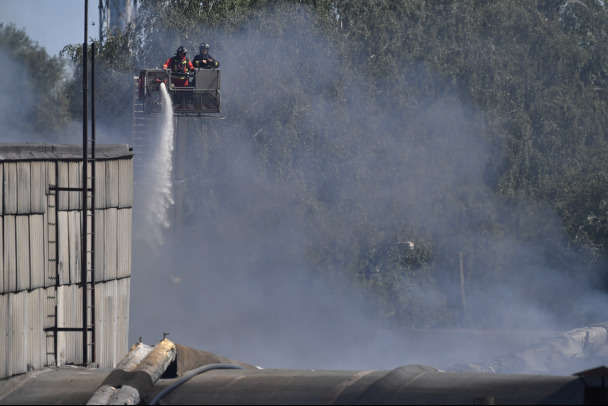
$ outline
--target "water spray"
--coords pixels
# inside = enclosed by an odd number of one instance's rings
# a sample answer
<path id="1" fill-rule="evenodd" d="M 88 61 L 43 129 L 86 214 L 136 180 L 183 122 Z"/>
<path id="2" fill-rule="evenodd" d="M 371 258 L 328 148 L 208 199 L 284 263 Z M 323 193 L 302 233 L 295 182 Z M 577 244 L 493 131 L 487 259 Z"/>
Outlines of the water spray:
<path id="1" fill-rule="evenodd" d="M 173 124 L 173 115 L 172 102 L 164 83 L 160 87 L 163 107 L 161 121 L 159 139 L 147 172 L 154 186 L 148 200 L 148 210 L 149 222 L 153 227 L 151 236 L 159 245 L 163 245 L 163 230 L 169 228 L 171 224 L 171 209 L 174 205 L 174 201 L 172 183 L 172 153 L 174 148 L 173 135 L 174 131 Z"/>

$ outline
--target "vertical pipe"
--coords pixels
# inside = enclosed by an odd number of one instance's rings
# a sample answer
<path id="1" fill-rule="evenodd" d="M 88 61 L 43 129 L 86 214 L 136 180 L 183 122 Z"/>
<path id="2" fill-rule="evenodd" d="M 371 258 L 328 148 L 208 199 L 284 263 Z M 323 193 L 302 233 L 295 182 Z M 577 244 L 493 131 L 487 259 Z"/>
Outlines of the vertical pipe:
<path id="1" fill-rule="evenodd" d="M 96 138 L 95 133 L 95 45 L 94 41 L 92 44 L 91 71 L 91 161 L 92 165 L 91 170 L 91 204 L 90 208 L 91 212 L 91 234 L 90 249 L 91 255 L 90 259 L 91 267 L 91 279 L 90 283 L 91 289 L 91 296 L 90 300 L 91 306 L 91 323 L 92 327 L 91 332 L 91 362 L 96 363 L 96 334 L 95 327 L 96 323 L 95 312 L 95 228 L 95 192 L 96 172 L 95 149 Z"/>
<path id="2" fill-rule="evenodd" d="M 81 267 L 82 301 L 82 335 L 83 345 L 82 352 L 83 356 L 82 361 L 84 366 L 88 364 L 88 342 L 87 287 L 86 269 L 87 253 L 87 221 L 86 217 L 87 209 L 87 162 L 87 154 L 88 136 L 87 132 L 88 120 L 87 112 L 88 108 L 87 102 L 88 92 L 88 69 L 87 71 L 88 35 L 88 0 L 85 0 L 83 57 L 83 147 L 82 190 L 82 204 Z"/>
<path id="3" fill-rule="evenodd" d="M 59 190 L 57 189 L 59 177 L 59 161 L 55 160 L 54 167 L 55 165 L 55 178 L 53 179 L 54 193 L 55 197 L 54 206 L 55 238 L 54 262 L 55 266 L 54 273 L 55 278 L 54 291 L 55 298 L 54 303 L 54 315 L 55 313 L 54 322 L 54 344 L 55 366 L 59 366 L 58 341 L 58 337 L 59 333 L 58 329 L 59 325 L 58 320 L 58 305 L 59 301 L 58 299 L 60 282 L 59 275 L 59 223 L 58 219 L 59 209 Z"/>

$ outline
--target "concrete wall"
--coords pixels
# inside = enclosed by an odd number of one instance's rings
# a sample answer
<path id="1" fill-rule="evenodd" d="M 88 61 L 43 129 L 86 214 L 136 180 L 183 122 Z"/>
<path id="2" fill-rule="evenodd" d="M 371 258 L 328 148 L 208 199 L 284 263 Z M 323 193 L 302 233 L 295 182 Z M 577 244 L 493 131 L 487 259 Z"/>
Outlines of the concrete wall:
<path id="1" fill-rule="evenodd" d="M 38 144 L 0 144 L 0 230 L 0 379 L 48 366 L 82 363 L 82 332 L 51 331 L 55 328 L 82 328 L 81 246 L 82 214 L 81 192 L 59 191 L 53 187 L 82 188 L 82 151 L 79 146 Z M 90 351 L 88 362 L 94 360 L 102 367 L 114 367 L 128 351 L 128 325 L 131 264 L 131 233 L 133 197 L 133 154 L 126 145 L 96 146 L 95 179 L 95 228 L 88 219 L 88 231 L 96 231 L 88 240 L 89 250 L 94 246 L 95 301 L 95 340 L 90 337 L 87 341 L 96 343 L 95 356 Z M 93 166 L 89 163 L 88 176 L 92 176 Z M 91 209 L 93 200 L 86 204 Z"/>

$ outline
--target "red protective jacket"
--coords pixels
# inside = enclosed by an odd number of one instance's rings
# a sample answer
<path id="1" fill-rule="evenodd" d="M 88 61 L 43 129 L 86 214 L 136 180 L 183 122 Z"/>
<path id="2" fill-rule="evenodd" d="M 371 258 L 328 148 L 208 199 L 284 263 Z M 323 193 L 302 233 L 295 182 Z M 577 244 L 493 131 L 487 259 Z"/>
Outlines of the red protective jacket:
<path id="1" fill-rule="evenodd" d="M 182 86 L 180 87 L 188 86 L 188 77 L 186 74 L 190 71 L 195 69 L 192 63 L 187 57 L 179 58 L 179 56 L 173 56 L 167 60 L 163 66 L 163 69 L 170 69 L 174 73 L 183 73 L 183 76 L 178 76 L 172 75 L 172 83 L 176 86 Z"/>

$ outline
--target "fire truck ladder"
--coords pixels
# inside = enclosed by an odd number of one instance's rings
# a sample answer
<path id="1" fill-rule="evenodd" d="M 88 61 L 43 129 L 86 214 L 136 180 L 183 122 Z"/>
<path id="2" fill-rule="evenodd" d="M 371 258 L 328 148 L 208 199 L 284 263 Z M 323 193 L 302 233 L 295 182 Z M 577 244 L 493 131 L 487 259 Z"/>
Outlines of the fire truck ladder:
<path id="1" fill-rule="evenodd" d="M 134 156 L 134 183 L 137 184 L 139 179 L 145 179 L 142 172 L 144 172 L 146 160 L 152 153 L 151 137 L 150 135 L 154 130 L 153 128 L 156 123 L 156 116 L 144 113 L 144 105 L 139 96 L 139 77 L 135 75 L 132 121 L 132 144 L 133 150 L 137 152 Z"/>

